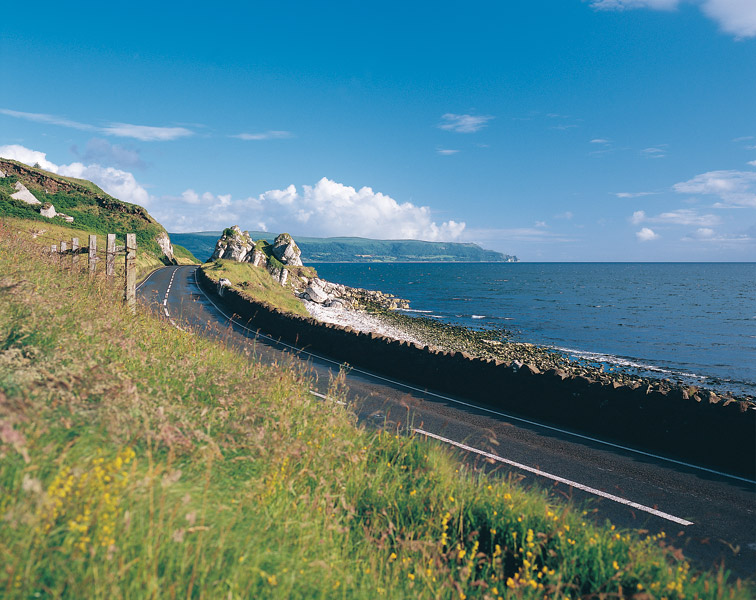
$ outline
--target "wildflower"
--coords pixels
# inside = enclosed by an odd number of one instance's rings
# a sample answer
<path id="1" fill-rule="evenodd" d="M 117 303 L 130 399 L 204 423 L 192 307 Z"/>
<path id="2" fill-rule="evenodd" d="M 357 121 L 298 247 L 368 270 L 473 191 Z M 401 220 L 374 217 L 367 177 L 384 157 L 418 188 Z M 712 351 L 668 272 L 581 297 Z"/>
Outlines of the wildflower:
<path id="1" fill-rule="evenodd" d="M 618 563 L 615 559 L 612 564 L 612 565 L 615 570 L 619 570 L 620 568 Z"/>
<path id="2" fill-rule="evenodd" d="M 397 557 L 396 553 L 394 552 L 392 552 L 389 557 L 389 561 L 392 561 L 396 559 Z"/>
<path id="3" fill-rule="evenodd" d="M 412 573 L 408 573 L 407 575 L 410 580 L 414 581 L 415 579 L 415 575 Z"/>

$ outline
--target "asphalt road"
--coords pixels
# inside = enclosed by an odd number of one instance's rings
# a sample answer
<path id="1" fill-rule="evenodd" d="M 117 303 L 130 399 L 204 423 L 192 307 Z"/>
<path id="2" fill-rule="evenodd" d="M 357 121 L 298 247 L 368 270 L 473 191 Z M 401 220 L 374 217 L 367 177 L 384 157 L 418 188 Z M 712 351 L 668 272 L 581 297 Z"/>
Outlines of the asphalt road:
<path id="1" fill-rule="evenodd" d="M 442 390 L 421 390 L 361 369 L 350 369 L 346 375 L 347 399 L 362 421 L 375 425 L 409 429 L 455 447 L 464 461 L 485 468 L 491 475 L 521 477 L 523 484 L 544 487 L 552 494 L 585 505 L 590 517 L 602 523 L 606 518 L 619 527 L 645 529 L 652 533 L 664 531 L 672 544 L 683 549 L 687 558 L 697 567 L 708 568 L 722 563 L 738 577 L 756 578 L 756 482 L 680 463 L 503 414 L 475 404 L 475 400 L 445 395 Z M 216 298 L 210 298 L 197 286 L 193 266 L 166 267 L 151 274 L 138 288 L 138 297 L 177 326 L 224 340 L 233 347 L 244 348 L 263 361 L 300 365 L 303 360 L 313 375 L 312 393 L 326 401 L 329 380 L 342 369 L 339 363 L 280 342 L 233 319 Z"/>

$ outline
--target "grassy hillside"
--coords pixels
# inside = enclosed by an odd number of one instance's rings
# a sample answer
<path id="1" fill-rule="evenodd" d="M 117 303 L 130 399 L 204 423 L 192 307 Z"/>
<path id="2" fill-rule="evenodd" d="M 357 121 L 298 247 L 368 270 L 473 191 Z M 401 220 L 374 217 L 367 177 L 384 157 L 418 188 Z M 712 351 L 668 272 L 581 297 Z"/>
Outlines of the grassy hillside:
<path id="1" fill-rule="evenodd" d="M 99 234 L 115 233 L 122 239 L 126 233 L 136 233 L 138 247 L 160 259 L 164 256 L 155 238 L 166 230 L 140 206 L 120 201 L 107 194 L 90 181 L 61 176 L 11 160 L 0 158 L 0 170 L 6 173 L 6 177 L 0 179 L 0 216 L 7 218 L 13 217 L 37 222 L 42 229 L 52 225 Z M 39 215 L 39 206 L 33 206 L 10 197 L 15 192 L 14 185 L 17 181 L 22 182 L 41 203 L 52 203 L 56 210 L 74 218 L 74 223 L 68 223 L 60 217 L 47 218 Z"/>
<path id="2" fill-rule="evenodd" d="M 465 243 L 429 242 L 414 240 L 376 240 L 352 237 L 336 238 L 316 238 L 295 236 L 295 241 L 302 251 L 302 261 L 308 262 L 499 262 L 517 258 L 497 252 L 483 249 L 475 244 Z M 215 245 L 222 232 L 198 232 L 196 233 L 173 233 L 170 237 L 188 248 L 201 259 L 206 259 L 212 255 Z M 250 232 L 252 239 L 265 239 L 271 243 L 276 236 L 268 232 Z"/>
<path id="3" fill-rule="evenodd" d="M 208 277 L 217 282 L 220 278 L 225 278 L 232 282 L 234 288 L 257 301 L 265 303 L 290 313 L 309 316 L 308 312 L 301 301 L 293 293 L 290 286 L 284 287 L 270 276 L 267 270 L 261 267 L 256 267 L 249 263 L 241 263 L 231 260 L 217 260 L 202 267 Z"/>
<path id="4" fill-rule="evenodd" d="M 132 315 L 120 302 L 120 289 L 102 278 L 76 277 L 0 223 L 0 525 L 0 589 L 4 598 L 524 598 L 751 598 L 753 589 L 739 582 L 729 582 L 725 572 L 695 573 L 665 538 L 594 525 L 583 512 L 507 481 L 462 467 L 450 452 L 412 437 L 359 429 L 349 411 L 334 403 L 322 403 L 309 394 L 310 378 L 297 364 L 265 366 L 219 345 L 176 329 L 141 309 Z M 330 395 L 340 397 L 340 382 L 334 380 Z"/>

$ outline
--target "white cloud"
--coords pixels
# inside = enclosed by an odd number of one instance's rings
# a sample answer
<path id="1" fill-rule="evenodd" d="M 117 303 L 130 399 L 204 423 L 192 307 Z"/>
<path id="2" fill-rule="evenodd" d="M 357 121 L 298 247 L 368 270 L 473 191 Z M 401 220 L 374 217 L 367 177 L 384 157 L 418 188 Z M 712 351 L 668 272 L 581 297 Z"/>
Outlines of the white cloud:
<path id="1" fill-rule="evenodd" d="M 695 233 L 696 237 L 703 239 L 711 238 L 715 235 L 715 231 L 710 228 L 698 228 Z"/>
<path id="2" fill-rule="evenodd" d="M 655 240 L 661 237 L 651 229 L 644 226 L 640 231 L 636 232 L 636 236 L 639 241 L 643 242 Z"/>
<path id="3" fill-rule="evenodd" d="M 631 223 L 636 225 L 642 223 L 646 218 L 646 214 L 644 211 L 640 210 L 641 211 L 635 211 L 632 216 L 631 219 Z"/>
<path id="4" fill-rule="evenodd" d="M 241 133 L 230 137 L 232 137 L 248 141 L 255 141 L 275 139 L 285 139 L 294 137 L 292 133 L 288 131 L 268 131 L 261 133 Z"/>
<path id="5" fill-rule="evenodd" d="M 658 147 L 649 147 L 642 150 L 641 153 L 648 158 L 665 158 L 667 154 L 666 149 Z"/>
<path id="6" fill-rule="evenodd" d="M 484 228 L 466 229 L 461 236 L 461 240 L 474 242 L 485 245 L 500 244 L 504 241 L 508 244 L 515 243 L 529 244 L 552 243 L 573 243 L 578 241 L 574 238 L 566 235 L 545 230 L 542 228 L 533 227 L 533 228 L 524 227 L 520 228 L 482 229 Z"/>
<path id="7" fill-rule="evenodd" d="M 459 152 L 459 150 L 453 149 L 438 149 L 436 153 L 447 156 L 448 155 L 453 155 Z"/>
<path id="8" fill-rule="evenodd" d="M 615 196 L 619 198 L 633 198 L 646 196 L 655 194 L 657 192 L 637 192 L 633 193 L 625 192 L 620 192 L 618 193 L 614 193 Z"/>
<path id="9" fill-rule="evenodd" d="M 534 225 L 537 228 L 547 228 L 548 226 L 546 222 L 544 221 L 536 221 Z"/>
<path id="10" fill-rule="evenodd" d="M 752 0 L 704 0 L 701 9 L 706 15 L 716 21 L 724 32 L 732 34 L 739 39 L 756 36 L 756 3 Z"/>
<path id="11" fill-rule="evenodd" d="M 717 23 L 723 32 L 734 35 L 737 40 L 756 36 L 756 3 L 752 0 L 687 0 L 699 5 L 702 12 Z M 618 11 L 646 8 L 656 10 L 674 10 L 681 4 L 681 0 L 588 0 L 595 10 Z"/>
<path id="12" fill-rule="evenodd" d="M 611 143 L 609 140 L 601 138 L 595 138 L 597 139 L 593 139 L 588 143 L 607 145 Z"/>
<path id="13" fill-rule="evenodd" d="M 18 161 L 31 166 L 38 164 L 42 169 L 56 173 L 58 168 L 55 164 L 47 160 L 45 153 L 29 149 L 19 145 L 6 145 L 0 147 L 0 157 Z"/>
<path id="14" fill-rule="evenodd" d="M 756 207 L 756 172 L 750 171 L 720 170 L 722 171 L 713 171 L 701 174 L 687 181 L 675 184 L 673 188 L 677 193 L 708 195 L 718 196 L 723 202 L 719 206 L 726 207 L 740 206 L 745 207 Z"/>
<path id="15" fill-rule="evenodd" d="M 407 203 L 400 203 L 389 196 L 367 187 L 357 189 L 323 178 L 313 186 L 304 186 L 300 189 L 293 185 L 280 189 L 270 190 L 257 196 L 235 200 L 230 195 L 198 194 L 194 190 L 188 189 L 179 197 L 164 197 L 157 201 L 152 212 L 170 231 L 196 231 L 217 229 L 237 224 L 244 228 L 268 230 L 278 232 L 287 231 L 295 235 L 332 236 L 353 236 L 388 239 L 418 239 L 437 241 L 458 239 L 465 228 L 465 223 L 449 220 L 439 224 L 433 220 L 430 208 Z"/>
<path id="16" fill-rule="evenodd" d="M 566 211 L 566 212 L 559 214 L 555 215 L 555 218 L 560 219 L 568 220 L 572 220 L 574 216 L 574 214 L 570 211 Z"/>
<path id="17" fill-rule="evenodd" d="M 756 166 L 756 160 L 752 161 L 748 161 L 750 162 L 746 163 L 752 166 Z"/>
<path id="18" fill-rule="evenodd" d="M 15 111 L 7 109 L 0 109 L 0 114 L 22 119 L 88 131 L 98 132 L 108 135 L 137 139 L 141 141 L 168 141 L 193 135 L 194 132 L 183 127 L 160 127 L 137 125 L 122 123 L 110 123 L 103 126 L 99 126 L 73 121 L 64 117 L 46 114 Z"/>
<path id="19" fill-rule="evenodd" d="M 439 128 L 460 133 L 473 133 L 478 131 L 487 125 L 488 122 L 495 117 L 487 115 L 470 115 L 466 114 L 460 115 L 451 113 L 447 113 L 442 116 L 442 121 L 438 126 Z"/>
<path id="20" fill-rule="evenodd" d="M 181 127 L 160 127 L 137 125 L 122 123 L 113 123 L 101 128 L 102 132 L 109 135 L 133 138 L 142 141 L 169 141 L 193 135 L 191 130 Z"/>
<path id="21" fill-rule="evenodd" d="M 719 224 L 721 220 L 719 216 L 712 214 L 700 214 L 696 211 L 692 209 L 680 209 L 675 211 L 665 212 L 653 217 L 648 217 L 644 211 L 635 211 L 630 219 L 632 224 L 639 224 L 643 222 L 666 225 L 678 225 L 689 226 L 708 227 Z"/>
<path id="22" fill-rule="evenodd" d="M 57 165 L 47 160 L 45 153 L 32 150 L 18 145 L 0 146 L 0 156 L 18 161 L 30 165 L 39 164 L 43 169 L 60 175 L 90 180 L 101 188 L 107 193 L 123 201 L 146 206 L 150 203 L 150 197 L 146 190 L 139 184 L 131 173 L 111 167 L 104 167 L 96 163 L 85 165 L 79 162 L 75 162 L 68 165 Z"/>

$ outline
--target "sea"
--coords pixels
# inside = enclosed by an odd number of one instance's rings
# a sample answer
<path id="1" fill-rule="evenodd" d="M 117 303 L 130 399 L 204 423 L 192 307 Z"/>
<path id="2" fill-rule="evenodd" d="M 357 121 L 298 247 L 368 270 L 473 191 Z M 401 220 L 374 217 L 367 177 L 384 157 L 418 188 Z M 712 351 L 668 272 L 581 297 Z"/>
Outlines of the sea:
<path id="1" fill-rule="evenodd" d="M 509 339 L 550 347 L 575 359 L 609 370 L 621 369 L 640 375 L 662 378 L 744 396 L 756 396 L 756 263 L 312 263 L 321 278 L 347 285 L 386 292 L 411 301 L 408 313 L 477 329 L 504 330 Z"/>

